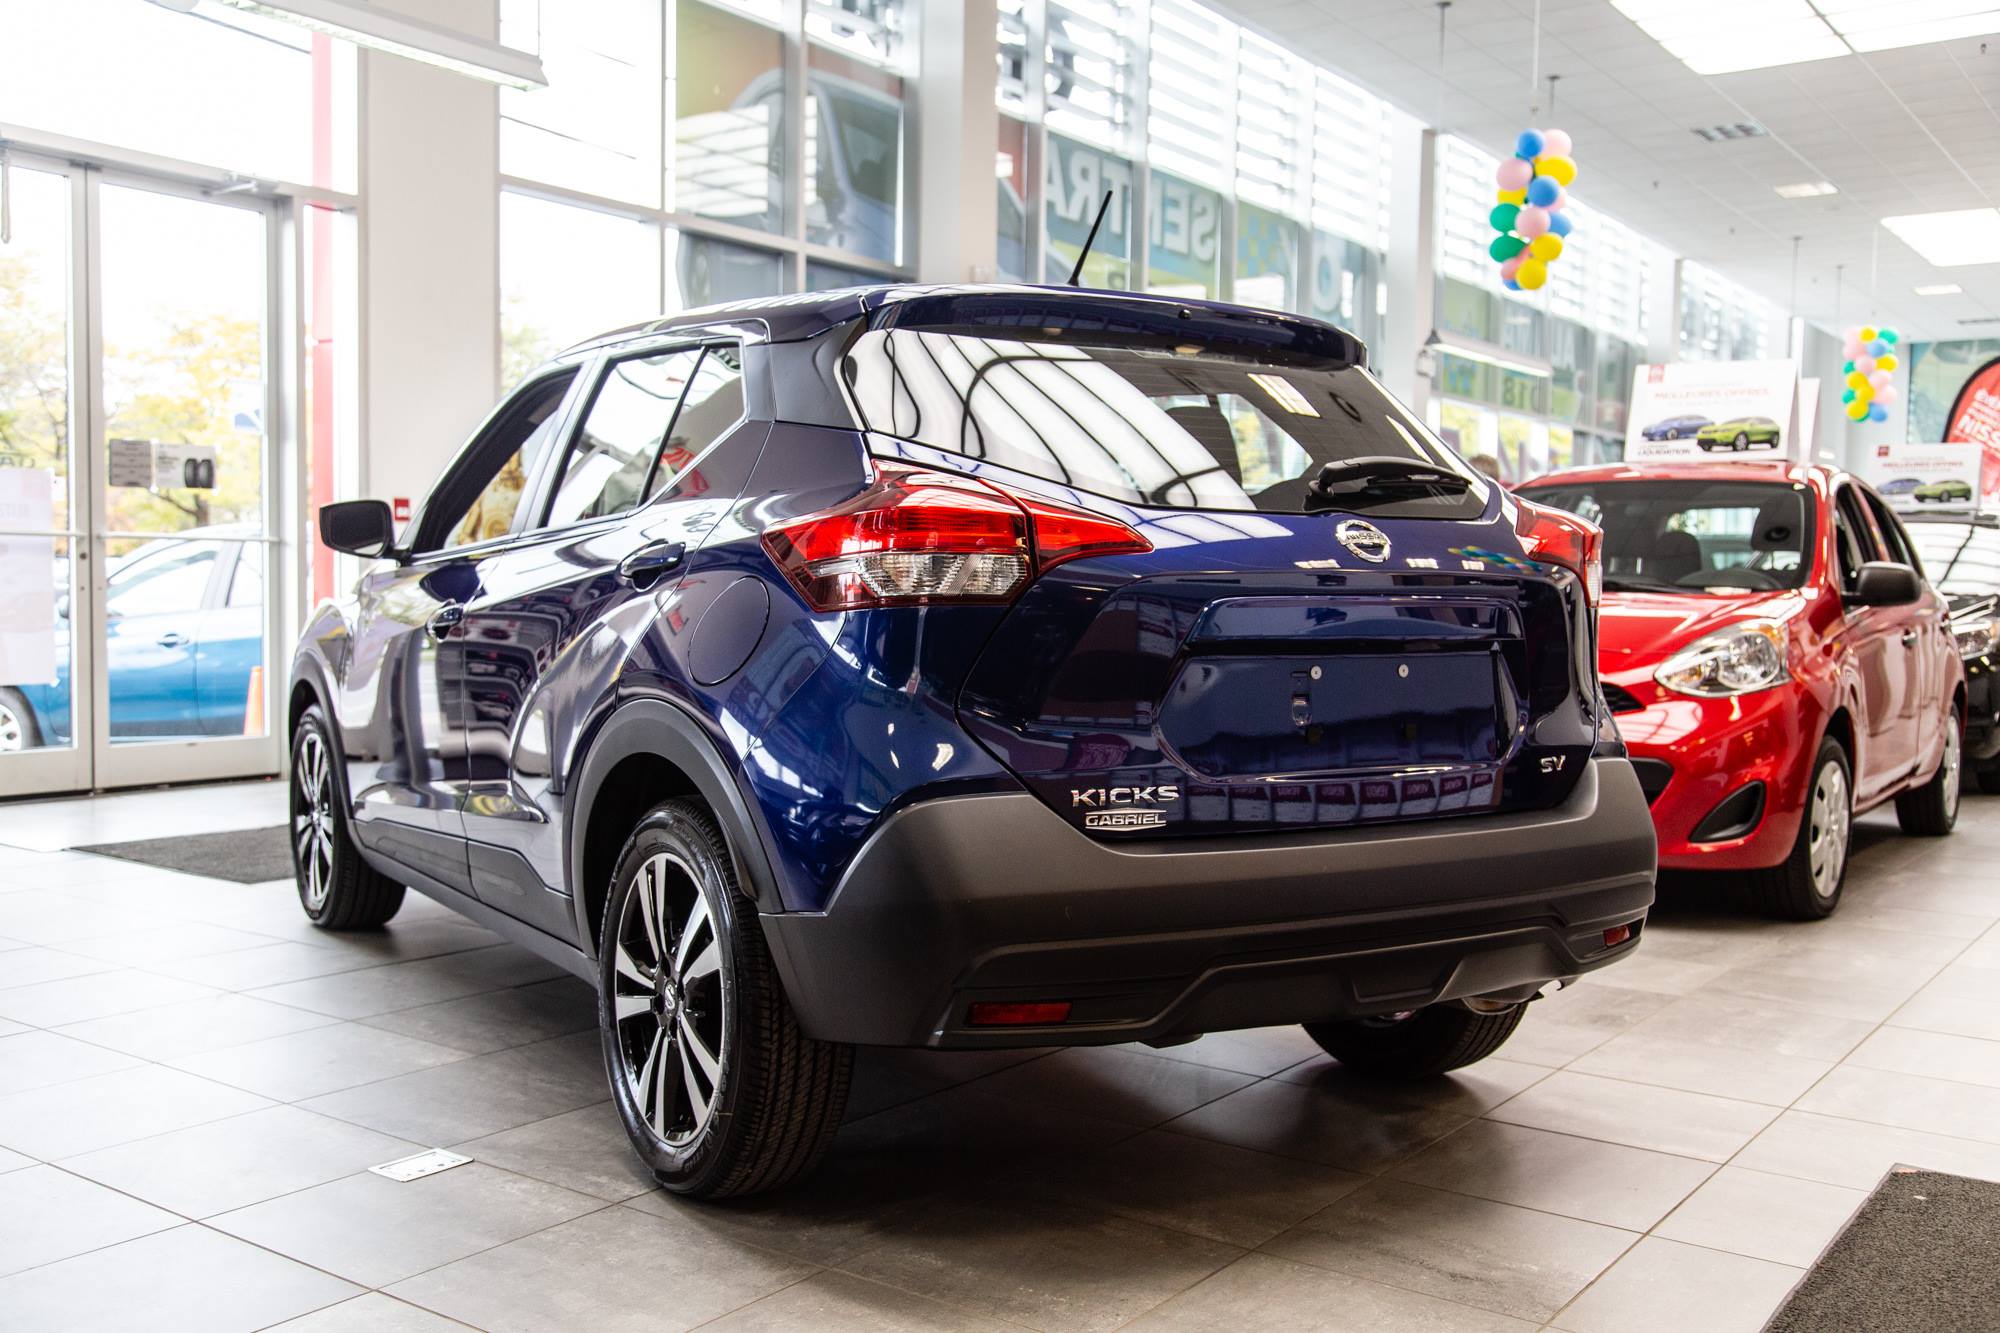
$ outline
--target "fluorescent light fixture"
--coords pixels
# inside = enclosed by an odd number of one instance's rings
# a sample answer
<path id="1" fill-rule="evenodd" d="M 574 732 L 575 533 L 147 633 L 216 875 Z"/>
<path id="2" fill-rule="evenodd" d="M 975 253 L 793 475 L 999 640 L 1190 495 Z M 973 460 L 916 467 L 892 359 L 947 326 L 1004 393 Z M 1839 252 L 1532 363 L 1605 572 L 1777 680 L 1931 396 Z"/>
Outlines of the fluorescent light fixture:
<path id="1" fill-rule="evenodd" d="M 1804 182 L 1775 186 L 1775 192 L 1782 197 L 1789 199 L 1797 199 L 1832 195 L 1838 192 L 1837 187 L 1825 180 L 1815 182 Z"/>
<path id="2" fill-rule="evenodd" d="M 1926 297 L 1946 296 L 1961 293 L 1964 289 L 1958 284 L 1952 283 L 1915 286 L 1913 290 L 1914 294 Z"/>
<path id="3" fill-rule="evenodd" d="M 1935 267 L 1953 267 L 2000 262 L 2000 209 L 1988 207 L 1883 218 L 1881 223 Z"/>
<path id="4" fill-rule="evenodd" d="M 473 78 L 516 89 L 531 90 L 548 86 L 539 56 L 355 0 L 153 0 L 167 8 L 191 13 L 208 6 L 220 6 L 299 26 L 367 48 L 436 66 Z"/>
<path id="5" fill-rule="evenodd" d="M 2000 4 L 1993 0 L 1783 0 L 1611 0 L 1617 8 L 1696 73 L 1708 75 L 1793 64 L 1861 52 L 1891 49 L 2000 32 Z"/>
<path id="6" fill-rule="evenodd" d="M 1435 352 L 1538 378 L 1552 378 L 1552 364 L 1546 360 L 1520 355 L 1493 344 L 1452 335 L 1441 335 L 1434 330 L 1426 344 L 1427 348 Z"/>

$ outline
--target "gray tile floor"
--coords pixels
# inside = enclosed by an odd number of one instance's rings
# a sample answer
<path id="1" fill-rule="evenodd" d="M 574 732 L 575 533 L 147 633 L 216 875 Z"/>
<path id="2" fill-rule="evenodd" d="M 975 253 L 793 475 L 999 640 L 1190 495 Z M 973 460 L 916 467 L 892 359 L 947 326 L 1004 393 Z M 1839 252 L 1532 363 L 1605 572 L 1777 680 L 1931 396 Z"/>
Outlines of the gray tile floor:
<path id="1" fill-rule="evenodd" d="M 721 1206 L 689 1205 L 662 1195 L 636 1166 L 605 1098 L 587 988 L 416 896 L 386 933 L 340 939 L 306 927 L 285 884 L 244 886 L 55 849 L 65 836 L 149 837 L 187 827 L 189 794 L 123 797 L 112 808 L 0 806 L 0 1329 L 433 1329 L 1097 1329 L 1754 1330 L 1892 1162 L 2000 1178 L 2000 804 L 1973 796 L 1952 839 L 1904 840 L 1881 815 L 1862 821 L 1847 904 L 1833 921 L 1809 926 L 1761 922 L 1706 887 L 1670 885 L 1637 958 L 1539 1004 L 1499 1057 L 1432 1085 L 1385 1090 L 1349 1079 L 1296 1029 L 1217 1035 L 1188 1046 L 960 1056 L 868 1052 L 860 1063 L 851 1121 L 820 1175 L 792 1192 Z M 430 1145 L 460 1149 L 474 1164 L 406 1185 L 364 1169 Z M 270 788 L 206 789 L 203 800 L 264 823 Z"/>

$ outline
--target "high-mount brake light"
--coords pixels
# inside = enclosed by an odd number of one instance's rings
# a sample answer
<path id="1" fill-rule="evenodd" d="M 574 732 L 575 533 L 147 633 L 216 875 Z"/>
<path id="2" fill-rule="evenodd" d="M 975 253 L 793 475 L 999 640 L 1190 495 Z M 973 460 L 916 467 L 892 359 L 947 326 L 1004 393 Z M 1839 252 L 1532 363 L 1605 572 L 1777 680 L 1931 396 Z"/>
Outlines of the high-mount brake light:
<path id="1" fill-rule="evenodd" d="M 1531 559 L 1559 565 L 1575 573 L 1583 584 L 1590 609 L 1594 612 L 1601 602 L 1603 531 L 1597 525 L 1577 515 L 1517 497 L 1516 533 L 1527 556 Z"/>
<path id="2" fill-rule="evenodd" d="M 868 488 L 838 506 L 772 527 L 762 538 L 767 551 L 808 603 L 820 612 L 903 605 L 1006 603 L 1012 600 L 1036 575 L 1068 560 L 1097 555 L 1150 551 L 1152 544 L 1126 525 L 1088 512 L 1011 492 L 976 478 L 896 464 L 876 464 L 876 478 Z"/>

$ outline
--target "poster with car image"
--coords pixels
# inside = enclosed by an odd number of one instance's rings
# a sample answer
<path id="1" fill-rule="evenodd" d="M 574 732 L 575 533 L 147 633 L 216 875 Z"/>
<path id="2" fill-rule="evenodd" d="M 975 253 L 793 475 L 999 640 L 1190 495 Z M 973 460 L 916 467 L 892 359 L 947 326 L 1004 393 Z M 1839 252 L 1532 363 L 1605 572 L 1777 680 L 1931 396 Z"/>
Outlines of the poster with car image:
<path id="1" fill-rule="evenodd" d="M 1981 445 L 1969 443 L 1888 443 L 1874 446 L 1866 461 L 1865 476 L 1894 508 L 1912 511 L 1968 511 L 1980 508 L 1980 483 L 1983 452 Z"/>
<path id="2" fill-rule="evenodd" d="M 1795 458 L 1799 456 L 1799 377 L 1797 363 L 1787 360 L 1726 362 L 1681 362 L 1636 367 L 1625 451 L 1626 461 L 1638 463 L 1700 460 Z"/>

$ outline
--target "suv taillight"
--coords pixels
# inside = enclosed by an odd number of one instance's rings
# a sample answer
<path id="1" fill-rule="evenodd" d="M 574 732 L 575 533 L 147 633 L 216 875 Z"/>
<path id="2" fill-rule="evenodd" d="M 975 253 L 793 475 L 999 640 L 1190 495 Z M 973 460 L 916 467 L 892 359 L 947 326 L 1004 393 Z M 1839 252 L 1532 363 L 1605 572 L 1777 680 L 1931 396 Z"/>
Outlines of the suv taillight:
<path id="1" fill-rule="evenodd" d="M 1517 495 L 1516 532 L 1525 553 L 1531 559 L 1557 564 L 1574 572 L 1584 585 L 1589 610 L 1594 613 L 1600 602 L 1602 593 L 1602 529 L 1595 524 L 1572 513 L 1538 504 Z"/>
<path id="2" fill-rule="evenodd" d="M 838 506 L 769 528 L 762 539 L 773 560 L 812 607 L 820 611 L 944 603 L 1004 603 L 1012 600 L 1036 575 L 1068 560 L 1101 554 L 1145 552 L 1152 544 L 1125 524 L 1051 502 L 1016 494 L 974 478 L 894 464 L 876 464 L 876 478 L 868 488 Z"/>

